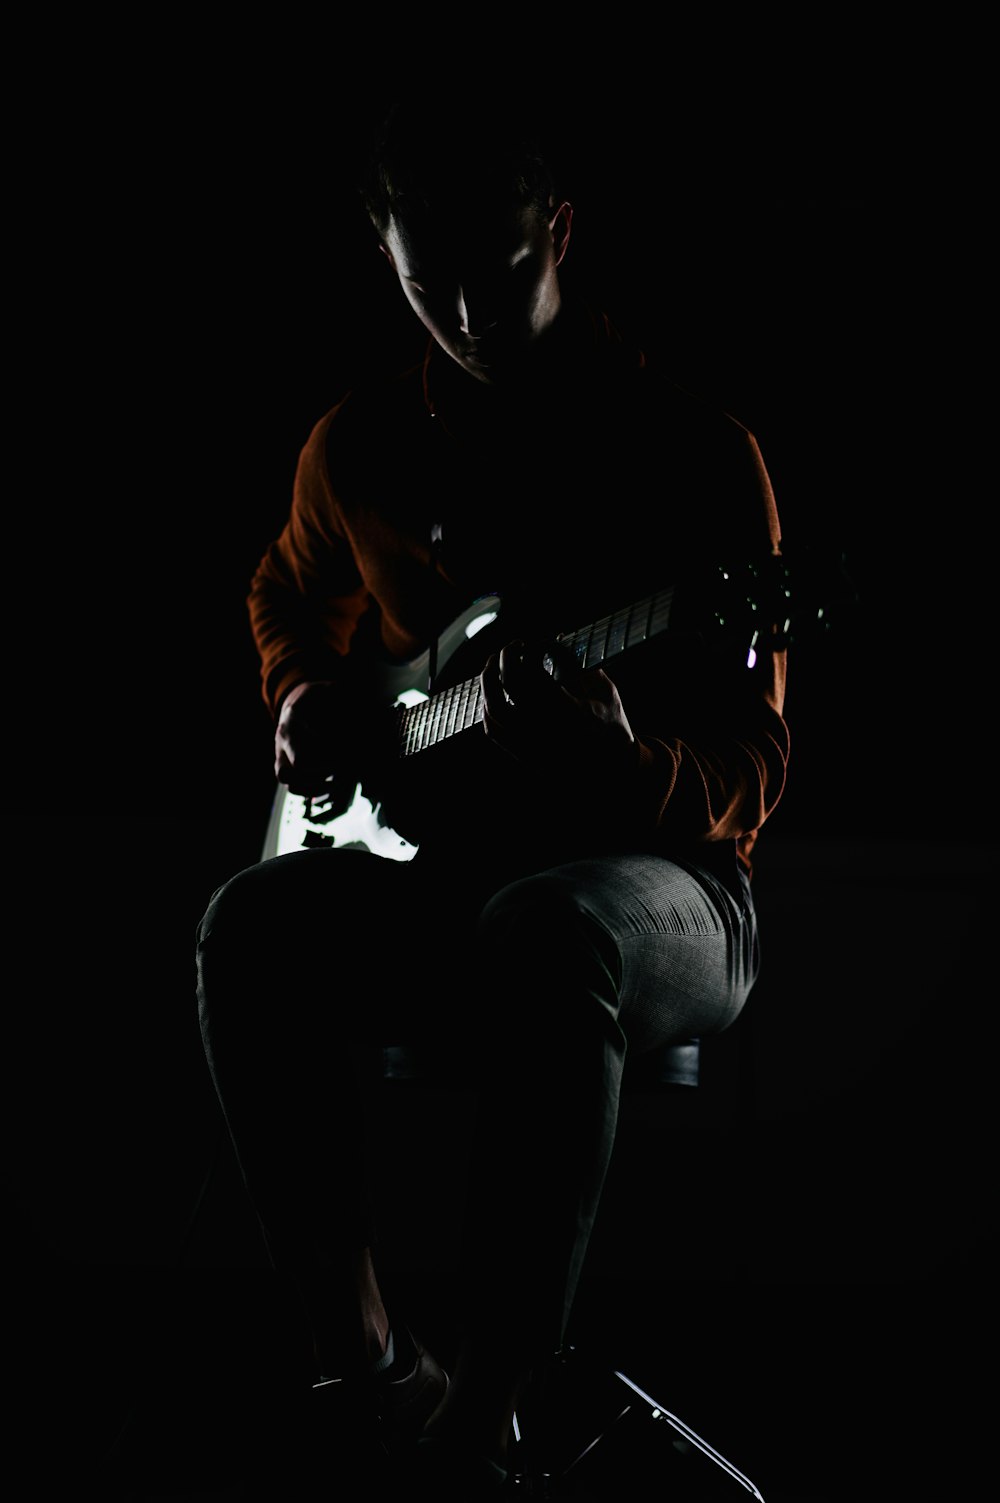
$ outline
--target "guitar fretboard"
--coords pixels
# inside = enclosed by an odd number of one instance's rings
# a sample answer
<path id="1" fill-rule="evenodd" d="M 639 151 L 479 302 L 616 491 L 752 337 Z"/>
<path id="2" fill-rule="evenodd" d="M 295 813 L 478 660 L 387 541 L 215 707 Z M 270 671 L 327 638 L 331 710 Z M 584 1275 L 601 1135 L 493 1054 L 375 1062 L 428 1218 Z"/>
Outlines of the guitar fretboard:
<path id="1" fill-rule="evenodd" d="M 559 646 L 573 655 L 583 669 L 595 668 L 666 630 L 669 626 L 675 591 L 670 586 L 559 639 Z M 439 692 L 423 702 L 398 710 L 398 755 L 404 757 L 434 745 L 472 727 L 483 719 L 483 700 L 480 678 L 476 676 Z"/>

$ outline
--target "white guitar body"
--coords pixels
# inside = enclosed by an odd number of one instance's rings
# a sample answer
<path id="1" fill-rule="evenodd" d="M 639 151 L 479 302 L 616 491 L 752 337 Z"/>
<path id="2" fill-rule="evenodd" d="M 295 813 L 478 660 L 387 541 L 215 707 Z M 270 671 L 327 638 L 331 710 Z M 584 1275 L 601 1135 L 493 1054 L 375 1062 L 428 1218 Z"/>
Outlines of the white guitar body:
<path id="1" fill-rule="evenodd" d="M 348 807 L 333 818 L 325 819 L 322 798 L 305 799 L 281 785 L 276 790 L 262 852 L 262 860 L 311 846 L 355 847 L 397 861 L 410 861 L 418 849 L 382 819 L 382 807 L 367 796 L 360 782 Z M 408 708 L 430 699 L 430 651 L 426 651 L 416 659 L 384 669 L 385 703 Z M 441 634 L 437 648 L 437 671 L 443 669 L 458 647 L 498 617 L 500 598 L 491 596 L 478 599 Z"/>

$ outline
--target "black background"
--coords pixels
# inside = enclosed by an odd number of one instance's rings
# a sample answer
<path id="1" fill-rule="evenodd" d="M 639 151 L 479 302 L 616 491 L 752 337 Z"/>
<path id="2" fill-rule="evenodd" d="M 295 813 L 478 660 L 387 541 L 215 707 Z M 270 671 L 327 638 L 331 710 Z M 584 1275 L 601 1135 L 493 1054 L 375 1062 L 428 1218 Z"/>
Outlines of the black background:
<path id="1" fill-rule="evenodd" d="M 711 1216 L 668 1274 L 655 1238 L 611 1278 L 611 1322 L 662 1346 L 663 1313 L 681 1304 L 705 1313 L 705 1342 L 677 1338 L 691 1374 L 669 1370 L 675 1409 L 699 1392 L 714 1441 L 752 1436 L 750 1476 L 785 1482 L 785 1497 L 918 1498 L 916 1478 L 980 1444 L 976 1347 L 992 1345 L 988 1155 L 994 1036 L 988 983 L 991 771 L 986 762 L 992 547 L 985 490 L 970 455 L 980 403 L 975 363 L 957 363 L 949 335 L 975 300 L 976 214 L 947 165 L 942 102 L 906 99 L 872 56 L 746 65 L 730 36 L 725 74 L 678 45 L 653 59 L 637 38 L 559 40 L 533 56 L 532 84 L 560 125 L 563 180 L 577 211 L 567 268 L 688 385 L 712 397 L 755 431 L 773 479 L 786 536 L 843 548 L 862 604 L 850 622 L 792 658 L 788 708 L 794 748 L 787 794 L 761 842 L 758 869 L 766 964 L 756 1018 L 754 1111 L 706 1167 L 665 1131 L 639 1154 L 630 1187 L 645 1206 L 660 1173 L 671 1217 Z M 83 1463 L 116 1434 L 146 1363 L 169 1360 L 175 1312 L 228 1329 L 235 1294 L 268 1310 L 260 1248 L 237 1195 L 210 1188 L 206 1225 L 186 1241 L 219 1126 L 197 1039 L 193 992 L 193 929 L 214 886 L 258 854 L 271 797 L 271 741 L 243 604 L 251 572 L 287 512 L 296 457 L 309 429 L 359 371 L 419 348 L 420 336 L 352 195 L 348 153 L 390 86 L 371 54 L 302 35 L 274 61 L 263 37 L 135 50 L 128 67 L 81 73 L 72 92 L 38 89 L 36 145 L 20 216 L 24 326 L 20 494 L 13 498 L 10 781 L 14 1248 L 29 1316 L 31 1393 L 64 1370 L 88 1372 L 87 1398 L 47 1418 Z M 429 84 L 454 89 L 457 110 L 475 107 L 475 46 L 461 64 L 421 61 Z M 967 1444 L 941 1438 L 968 1424 Z"/>

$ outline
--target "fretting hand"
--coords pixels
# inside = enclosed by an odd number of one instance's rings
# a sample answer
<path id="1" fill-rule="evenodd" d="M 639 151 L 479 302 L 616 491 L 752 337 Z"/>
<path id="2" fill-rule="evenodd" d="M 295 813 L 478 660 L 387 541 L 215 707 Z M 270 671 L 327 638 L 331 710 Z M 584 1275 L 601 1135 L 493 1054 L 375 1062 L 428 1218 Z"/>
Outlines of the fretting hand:
<path id="1" fill-rule="evenodd" d="M 569 653 L 547 650 L 557 663 L 558 679 L 544 667 L 545 649 L 529 647 L 524 641 L 514 640 L 488 659 L 480 676 L 484 702 L 484 728 L 489 739 L 515 759 L 539 765 L 572 765 L 577 774 L 591 766 L 596 773 L 626 761 L 636 741 L 616 687 L 602 668 L 582 670 Z"/>

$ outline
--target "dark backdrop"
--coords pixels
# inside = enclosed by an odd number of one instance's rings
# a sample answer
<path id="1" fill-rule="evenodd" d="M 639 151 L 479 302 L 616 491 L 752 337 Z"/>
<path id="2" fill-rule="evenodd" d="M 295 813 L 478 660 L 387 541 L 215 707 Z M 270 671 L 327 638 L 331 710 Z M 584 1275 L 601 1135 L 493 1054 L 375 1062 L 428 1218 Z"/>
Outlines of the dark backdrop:
<path id="1" fill-rule="evenodd" d="M 286 515 L 297 452 L 313 425 L 359 370 L 418 348 L 419 334 L 352 196 L 347 155 L 372 104 L 373 87 L 340 57 L 327 93 L 238 81 L 233 70 L 202 79 L 194 62 L 152 92 L 141 69 L 64 120 L 29 188 L 24 244 L 31 267 L 24 443 L 28 461 L 11 553 L 13 735 L 8 828 L 13 836 L 14 1240 L 46 1370 L 85 1348 L 111 1383 L 95 1406 L 94 1435 L 115 1430 L 125 1351 L 134 1364 L 164 1307 L 214 1145 L 218 1119 L 198 1046 L 193 994 L 193 929 L 214 886 L 257 855 L 271 798 L 271 741 L 243 604 L 253 567 Z M 924 138 L 899 134 L 879 113 L 802 111 L 806 85 L 786 109 L 756 115 L 720 87 L 672 109 L 654 82 L 619 75 L 614 96 L 580 85 L 555 98 L 564 180 L 576 207 L 570 265 L 659 359 L 754 429 L 772 475 L 787 536 L 845 549 L 861 608 L 839 631 L 792 656 L 788 709 L 794 747 L 787 795 L 760 845 L 759 880 L 767 933 L 756 1113 L 739 1159 L 741 1217 L 732 1221 L 740 1309 L 783 1310 L 770 1332 L 780 1367 L 801 1318 L 821 1335 L 794 1358 L 836 1408 L 875 1360 L 917 1440 L 915 1394 L 949 1392 L 955 1419 L 974 1401 L 962 1331 L 986 1319 L 985 1145 L 993 1040 L 983 955 L 991 845 L 982 788 L 990 537 L 973 506 L 952 404 L 953 376 L 941 339 L 940 223 L 948 195 L 908 174 Z M 194 1258 L 223 1273 L 260 1264 L 254 1230 L 236 1211 Z"/>

